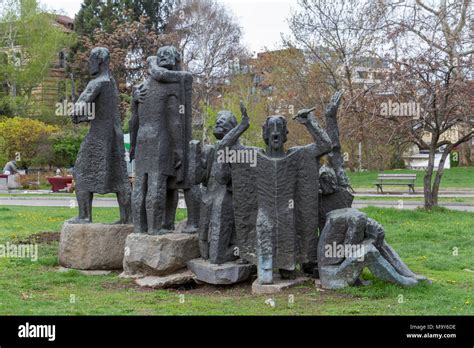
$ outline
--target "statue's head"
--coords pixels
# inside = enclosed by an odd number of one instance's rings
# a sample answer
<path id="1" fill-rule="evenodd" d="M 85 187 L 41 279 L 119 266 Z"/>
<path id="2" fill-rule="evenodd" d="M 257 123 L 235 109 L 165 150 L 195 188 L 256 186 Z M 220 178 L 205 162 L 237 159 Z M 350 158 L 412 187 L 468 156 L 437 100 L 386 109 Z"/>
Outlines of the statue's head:
<path id="1" fill-rule="evenodd" d="M 288 130 L 287 129 L 287 121 L 285 117 L 278 115 L 271 115 L 273 116 L 268 116 L 262 128 L 262 134 L 266 145 L 275 150 L 280 150 L 283 146 L 287 139 Z"/>
<path id="2" fill-rule="evenodd" d="M 225 110 L 223 110 L 218 112 L 216 121 L 215 126 L 213 132 L 214 136 L 219 140 L 223 139 L 224 136 L 231 130 L 237 126 L 237 121 L 235 116 L 231 111 Z"/>
<path id="3" fill-rule="evenodd" d="M 89 60 L 90 71 L 93 76 L 98 74 L 100 71 L 102 66 L 108 67 L 110 60 L 110 54 L 108 49 L 103 47 L 95 47 L 91 52 Z"/>
<path id="4" fill-rule="evenodd" d="M 157 56 L 157 62 L 160 67 L 165 68 L 169 70 L 180 70 L 179 65 L 181 61 L 181 55 L 177 49 L 173 46 L 163 46 L 158 49 Z"/>

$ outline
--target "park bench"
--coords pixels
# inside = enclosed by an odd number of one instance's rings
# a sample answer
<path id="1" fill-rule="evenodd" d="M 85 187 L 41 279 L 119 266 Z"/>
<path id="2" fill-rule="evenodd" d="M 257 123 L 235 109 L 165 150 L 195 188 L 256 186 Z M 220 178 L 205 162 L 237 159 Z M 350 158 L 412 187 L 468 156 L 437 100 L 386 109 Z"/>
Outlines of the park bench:
<path id="1" fill-rule="evenodd" d="M 377 181 L 375 184 L 377 188 L 377 192 L 383 193 L 383 185 L 407 185 L 409 189 L 409 193 L 415 193 L 414 187 L 416 178 L 416 174 L 378 174 Z"/>

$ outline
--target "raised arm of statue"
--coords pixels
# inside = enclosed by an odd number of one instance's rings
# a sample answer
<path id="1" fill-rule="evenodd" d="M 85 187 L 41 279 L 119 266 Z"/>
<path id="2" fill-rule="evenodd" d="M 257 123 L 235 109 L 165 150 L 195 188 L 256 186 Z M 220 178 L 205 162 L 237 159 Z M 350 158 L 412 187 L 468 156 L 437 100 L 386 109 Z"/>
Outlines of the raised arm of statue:
<path id="1" fill-rule="evenodd" d="M 94 102 L 97 97 L 100 93 L 101 87 L 101 83 L 95 80 L 91 80 L 88 84 L 84 92 L 80 96 L 74 106 L 74 110 L 72 115 L 72 119 L 73 123 L 77 124 L 78 123 L 91 121 L 94 117 L 94 115 L 90 113 L 90 104 Z"/>
<path id="2" fill-rule="evenodd" d="M 227 147 L 231 147 L 235 145 L 240 137 L 249 127 L 250 123 L 246 108 L 241 100 L 240 107 L 242 116 L 242 120 L 240 124 L 227 133 L 224 137 L 219 143 L 218 150 L 224 149 Z"/>
<path id="3" fill-rule="evenodd" d="M 304 109 L 299 111 L 294 118 L 299 122 L 305 125 L 307 129 L 313 138 L 314 142 L 315 143 L 310 146 L 314 146 L 316 150 L 316 156 L 319 157 L 330 152 L 332 148 L 332 144 L 330 139 L 328 135 L 324 129 L 320 126 L 313 112 L 311 112 L 315 109 Z"/>
<path id="4" fill-rule="evenodd" d="M 349 180 L 344 170 L 344 159 L 341 152 L 341 147 L 339 135 L 339 130 L 337 120 L 337 114 L 343 92 L 338 90 L 333 96 L 331 100 L 326 109 L 325 116 L 327 131 L 333 145 L 333 150 L 328 154 L 329 162 L 330 166 L 334 169 L 339 185 L 347 188 L 349 185 Z"/>

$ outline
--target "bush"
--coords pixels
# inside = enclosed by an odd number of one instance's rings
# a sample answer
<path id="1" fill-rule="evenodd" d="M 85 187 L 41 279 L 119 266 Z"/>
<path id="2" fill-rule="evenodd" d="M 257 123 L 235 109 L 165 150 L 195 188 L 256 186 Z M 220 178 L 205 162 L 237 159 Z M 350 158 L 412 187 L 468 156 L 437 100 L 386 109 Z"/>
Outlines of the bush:
<path id="1" fill-rule="evenodd" d="M 53 164 L 57 167 L 69 167 L 73 166 L 76 160 L 77 155 L 79 151 L 81 143 L 85 136 L 87 132 L 87 128 L 80 127 L 80 132 L 66 131 L 52 136 L 52 147 L 54 155 L 54 159 Z"/>
<path id="2" fill-rule="evenodd" d="M 16 158 L 19 163 L 18 166 L 21 167 L 25 166 L 27 167 L 33 163 L 36 156 L 47 150 L 44 145 L 50 135 L 59 131 L 58 127 L 46 124 L 41 121 L 33 119 L 20 117 L 15 117 L 11 118 L 4 118 L 0 120 L 0 158 L 10 160 Z"/>

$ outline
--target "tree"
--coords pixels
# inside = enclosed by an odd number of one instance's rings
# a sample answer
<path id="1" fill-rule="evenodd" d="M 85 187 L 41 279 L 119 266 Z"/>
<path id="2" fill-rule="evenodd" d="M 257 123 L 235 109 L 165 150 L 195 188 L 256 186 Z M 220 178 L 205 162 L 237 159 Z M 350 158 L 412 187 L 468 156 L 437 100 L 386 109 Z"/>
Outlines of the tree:
<path id="1" fill-rule="evenodd" d="M 264 95 L 260 89 L 255 89 L 252 76 L 251 74 L 235 74 L 231 79 L 221 97 L 216 99 L 211 105 L 202 106 L 203 112 L 205 114 L 203 128 L 203 140 L 207 142 L 212 142 L 212 130 L 215 124 L 217 113 L 221 110 L 231 110 L 238 119 L 240 118 L 240 101 L 243 101 L 248 111 L 249 116 L 251 120 L 249 129 L 243 134 L 240 140 L 246 145 L 260 146 L 264 146 L 262 135 L 262 126 L 266 118 L 269 114 L 269 109 L 268 98 Z"/>
<path id="2" fill-rule="evenodd" d="M 286 46 L 301 48 L 310 62 L 314 63 L 320 71 L 319 78 L 313 80 L 313 84 L 319 84 L 329 86 L 321 96 L 327 100 L 337 89 L 344 89 L 344 100 L 340 109 L 339 121 L 341 141 L 349 156 L 347 165 L 351 168 L 361 167 L 370 168 L 384 169 L 391 161 L 391 157 L 395 156 L 397 147 L 386 140 L 395 138 L 387 123 L 380 120 L 373 111 L 372 95 L 379 95 L 381 78 L 371 78 L 362 74 L 380 74 L 384 69 L 384 62 L 377 54 L 376 49 L 384 40 L 381 30 L 387 10 L 383 1 L 338 0 L 299 0 L 297 10 L 292 13 L 289 19 L 289 23 L 292 34 L 289 38 L 283 38 Z M 359 143 L 363 151 L 362 158 L 358 159 Z"/>
<path id="3" fill-rule="evenodd" d="M 166 29 L 168 17 L 173 9 L 175 3 L 170 0 L 85 0 L 76 16 L 75 23 L 75 29 L 79 36 L 88 36 L 91 40 L 96 30 L 101 30 L 111 34 L 114 30 L 114 22 L 121 24 L 132 21 L 139 21 L 141 16 L 145 16 L 150 20 L 146 23 L 147 29 L 155 31 L 157 33 L 161 33 Z"/>
<path id="4" fill-rule="evenodd" d="M 119 87 L 121 103 L 120 107 L 122 119 L 126 120 L 130 116 L 129 99 L 133 86 L 144 78 L 147 70 L 146 58 L 151 55 L 156 55 L 158 47 L 164 44 L 173 44 L 175 35 L 163 33 L 167 25 L 170 14 L 175 6 L 175 2 L 171 0 L 85 0 L 75 19 L 75 30 L 78 35 L 78 41 L 72 48 L 68 58 L 70 62 L 69 69 L 74 75 L 77 90 L 80 91 L 84 89 L 87 82 L 90 78 L 87 63 L 90 52 L 93 47 L 102 46 L 108 48 L 111 54 L 111 69 Z"/>
<path id="5" fill-rule="evenodd" d="M 417 104 L 422 112 L 416 117 L 389 117 L 399 130 L 410 135 L 412 141 L 421 149 L 428 150 L 429 154 L 428 164 L 424 177 L 424 188 L 425 208 L 430 209 L 438 204 L 438 193 L 444 170 L 444 165 L 450 154 L 456 147 L 472 139 L 474 123 L 473 87 L 472 83 L 473 75 L 472 67 L 474 54 L 472 17 L 474 8 L 472 0 L 454 1 L 441 1 L 435 8 L 423 1 L 417 0 L 413 2 L 390 5 L 390 15 L 385 20 L 385 32 L 387 37 L 391 39 L 392 47 L 386 54 L 393 67 L 391 77 L 387 82 L 386 88 L 395 91 L 396 95 Z M 442 153 L 437 172 L 434 173 L 435 156 L 438 151 Z M 453 132 L 458 134 L 454 137 L 449 135 Z"/>
<path id="6" fill-rule="evenodd" d="M 240 44 L 241 30 L 239 26 L 223 6 L 212 0 L 181 0 L 172 14 L 166 32 L 178 34 L 178 48 L 182 52 L 184 65 L 186 69 L 192 72 L 194 77 L 193 89 L 195 102 L 193 104 L 196 108 L 200 105 L 209 106 L 212 98 L 218 94 L 221 87 L 226 83 L 241 59 L 249 56 Z"/>
<path id="7" fill-rule="evenodd" d="M 43 81 L 59 51 L 70 44 L 74 38 L 64 32 L 54 24 L 55 15 L 43 11 L 34 0 L 7 0 L 4 7 L 0 8 L 0 58 L 2 62 L 0 66 L 0 85 L 4 88 L 0 89 L 0 114 L 7 115 L 20 115 L 29 114 L 35 107 L 34 100 L 31 95 L 33 89 Z"/>
<path id="8" fill-rule="evenodd" d="M 323 114 L 325 105 L 329 100 L 331 91 L 328 85 L 321 82 L 326 80 L 325 73 L 319 64 L 308 60 L 303 50 L 291 48 L 274 51 L 267 51 L 259 54 L 253 63 L 253 69 L 256 76 L 257 88 L 263 90 L 266 95 L 268 106 L 267 115 L 276 114 L 284 115 L 289 119 L 296 115 L 297 111 L 304 108 L 317 107 L 316 112 L 319 116 Z M 311 136 L 295 122 L 288 122 L 289 133 L 287 146 L 300 146 L 312 141 Z"/>
<path id="9" fill-rule="evenodd" d="M 59 131 L 58 127 L 46 124 L 38 120 L 19 117 L 14 117 L 12 118 L 5 118 L 0 121 L 0 139 L 3 140 L 1 144 L 0 153 L 9 160 L 17 158 L 24 166 L 29 166 L 41 151 L 41 145 L 52 134 Z"/>

